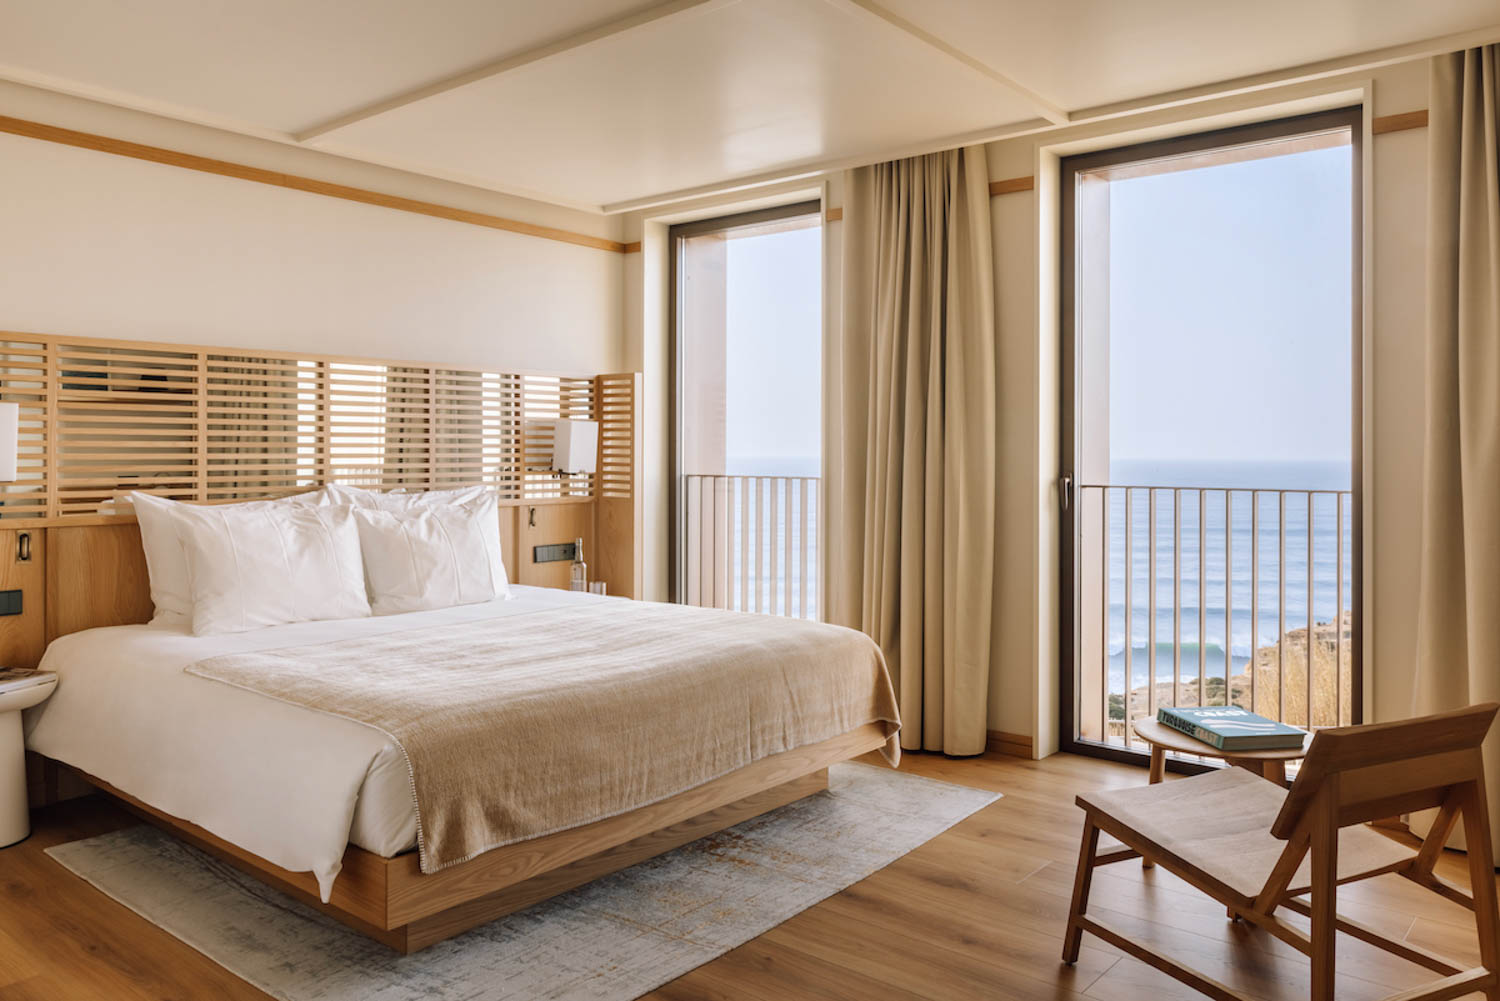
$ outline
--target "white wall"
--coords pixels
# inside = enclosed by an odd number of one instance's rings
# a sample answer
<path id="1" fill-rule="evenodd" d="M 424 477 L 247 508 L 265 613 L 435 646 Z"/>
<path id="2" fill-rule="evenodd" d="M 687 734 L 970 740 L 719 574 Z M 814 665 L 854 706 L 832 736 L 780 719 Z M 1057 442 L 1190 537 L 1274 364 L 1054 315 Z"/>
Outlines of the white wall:
<path id="1" fill-rule="evenodd" d="M 1372 643 L 1366 658 L 1367 683 L 1366 704 L 1371 721 L 1409 717 L 1416 655 L 1416 618 L 1422 503 L 1426 297 L 1427 191 L 1427 132 L 1426 128 L 1380 135 L 1373 140 L 1371 203 L 1374 225 L 1369 297 L 1372 315 L 1372 356 L 1367 367 L 1367 390 L 1371 404 L 1367 427 L 1371 447 L 1367 499 L 1373 565 L 1367 569 L 1366 616 Z M 1424 61 L 1391 68 L 1377 78 L 1375 90 L 1375 114 L 1386 115 L 1428 107 L 1427 65 Z"/>
<path id="2" fill-rule="evenodd" d="M 630 312 L 626 322 L 625 367 L 644 372 L 642 484 L 644 497 L 643 552 L 643 595 L 650 600 L 665 601 L 670 599 L 670 497 L 669 458 L 672 445 L 668 308 L 670 297 L 668 258 L 668 227 L 662 222 L 647 223 L 639 235 L 643 250 L 627 257 L 627 274 L 640 290 L 639 296 L 633 290 L 625 298 Z"/>
<path id="3" fill-rule="evenodd" d="M 306 351 L 586 374 L 621 369 L 625 255 L 26 138 L 0 136 L 0 329 Z M 320 154 L 10 85 L 0 85 L 0 113 L 566 229 L 613 238 L 619 222 Z"/>

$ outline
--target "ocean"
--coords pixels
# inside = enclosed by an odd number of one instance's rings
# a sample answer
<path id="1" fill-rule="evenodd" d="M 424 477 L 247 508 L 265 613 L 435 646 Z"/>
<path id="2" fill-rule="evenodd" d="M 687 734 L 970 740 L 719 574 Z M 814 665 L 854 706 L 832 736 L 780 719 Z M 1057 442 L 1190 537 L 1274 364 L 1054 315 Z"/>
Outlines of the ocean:
<path id="1" fill-rule="evenodd" d="M 1330 622 L 1337 616 L 1338 524 L 1335 494 L 1313 494 L 1311 529 L 1312 589 L 1308 592 L 1309 518 L 1307 490 L 1350 490 L 1351 474 L 1349 463 L 1232 463 L 1124 462 L 1112 464 L 1110 483 L 1233 488 L 1232 521 L 1226 526 L 1224 489 L 1206 491 L 1206 523 L 1199 529 L 1198 490 L 1182 490 L 1181 565 L 1182 679 L 1195 680 L 1199 672 L 1198 622 L 1205 615 L 1204 663 L 1208 677 L 1224 677 L 1226 649 L 1232 675 L 1243 671 L 1252 653 L 1252 519 L 1250 487 L 1274 492 L 1259 494 L 1259 553 L 1258 624 L 1253 642 L 1262 647 L 1276 643 L 1282 606 L 1279 579 L 1279 509 L 1277 489 L 1296 491 L 1286 495 L 1285 623 L 1288 631 L 1307 625 L 1309 599 L 1315 623 Z M 1146 490 L 1135 491 L 1130 529 L 1132 542 L 1129 644 L 1132 651 L 1132 688 L 1145 683 L 1149 670 L 1149 510 Z M 1110 691 L 1123 692 L 1126 641 L 1125 576 L 1125 490 L 1110 490 L 1109 592 Z M 1173 678 L 1173 558 L 1172 491 L 1157 493 L 1156 678 L 1167 682 Z M 1343 528 L 1344 608 L 1349 608 L 1353 547 L 1351 499 L 1345 497 Z M 1198 598 L 1200 533 L 1205 556 L 1202 575 L 1206 600 L 1200 610 Z M 1227 538 L 1232 559 L 1226 587 L 1225 556 Z M 1230 626 L 1226 637 L 1226 599 Z"/>

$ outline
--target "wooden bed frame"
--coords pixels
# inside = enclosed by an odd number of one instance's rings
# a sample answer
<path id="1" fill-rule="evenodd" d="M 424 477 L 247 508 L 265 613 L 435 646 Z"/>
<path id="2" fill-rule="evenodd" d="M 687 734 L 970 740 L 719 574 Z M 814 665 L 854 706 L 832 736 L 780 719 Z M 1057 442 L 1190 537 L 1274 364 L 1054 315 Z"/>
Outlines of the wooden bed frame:
<path id="1" fill-rule="evenodd" d="M 887 740 L 883 725 L 872 723 L 836 738 L 772 756 L 706 784 L 634 811 L 573 829 L 495 849 L 459 865 L 430 874 L 421 874 L 414 850 L 388 859 L 350 844 L 327 905 L 321 902 L 313 874 L 287 871 L 192 824 L 166 814 L 92 776 L 68 769 L 145 819 L 397 951 L 405 955 L 827 788 L 827 766 L 880 748 Z"/>

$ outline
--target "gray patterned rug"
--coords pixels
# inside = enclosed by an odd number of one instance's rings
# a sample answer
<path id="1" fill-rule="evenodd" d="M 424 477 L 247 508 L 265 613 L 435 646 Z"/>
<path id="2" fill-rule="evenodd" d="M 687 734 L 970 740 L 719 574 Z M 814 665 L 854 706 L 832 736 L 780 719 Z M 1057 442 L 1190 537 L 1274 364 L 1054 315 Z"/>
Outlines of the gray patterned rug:
<path id="1" fill-rule="evenodd" d="M 152 827 L 140 826 L 46 849 L 63 866 L 236 974 L 282 1001 L 530 1001 L 542 999 L 629 1001 L 736 947 L 892 862 L 998 798 L 998 794 L 899 773 L 886 768 L 848 763 L 830 768 L 830 789 L 407 957 L 399 956 Z"/>

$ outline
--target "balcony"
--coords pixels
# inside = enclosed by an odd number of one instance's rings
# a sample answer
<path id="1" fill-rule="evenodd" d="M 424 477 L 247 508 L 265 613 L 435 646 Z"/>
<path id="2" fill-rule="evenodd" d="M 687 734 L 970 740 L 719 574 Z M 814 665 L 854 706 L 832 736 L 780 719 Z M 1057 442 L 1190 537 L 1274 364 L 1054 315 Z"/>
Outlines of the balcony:
<path id="1" fill-rule="evenodd" d="M 818 513 L 820 482 L 819 477 L 766 475 L 687 475 L 682 478 L 681 521 L 683 536 L 679 566 L 681 600 L 698 606 L 817 619 L 819 614 L 818 561 Z"/>
<path id="2" fill-rule="evenodd" d="M 1095 484 L 1078 489 L 1078 662 L 1074 714 L 1081 740 L 1128 748 L 1140 746 L 1127 723 L 1162 706 L 1235 705 L 1301 727 L 1335 726 L 1354 721 L 1354 648 L 1352 630 L 1351 491 Z"/>

